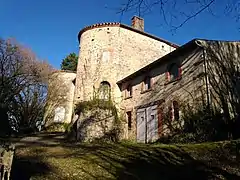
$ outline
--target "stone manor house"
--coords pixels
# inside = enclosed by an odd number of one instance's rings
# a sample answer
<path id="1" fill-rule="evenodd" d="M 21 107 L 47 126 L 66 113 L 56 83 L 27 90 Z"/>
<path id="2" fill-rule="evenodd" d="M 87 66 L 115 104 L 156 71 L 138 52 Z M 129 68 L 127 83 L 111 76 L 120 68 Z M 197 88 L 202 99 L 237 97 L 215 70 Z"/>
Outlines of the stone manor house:
<path id="1" fill-rule="evenodd" d="M 78 33 L 79 47 L 79 56 L 77 72 L 57 71 L 52 74 L 49 81 L 48 105 L 45 115 L 45 122 L 48 124 L 54 122 L 60 122 L 71 123 L 74 118 L 74 106 L 79 102 L 92 100 L 95 90 L 99 89 L 99 98 L 104 99 L 111 98 L 118 110 L 125 120 L 122 125 L 124 132 L 122 138 L 134 140 L 138 142 L 151 142 L 166 134 L 171 133 L 171 130 L 164 119 L 166 113 L 168 115 L 169 121 L 173 124 L 181 119 L 181 104 L 185 103 L 189 104 L 197 99 L 205 100 L 209 103 L 214 103 L 211 93 L 211 89 L 210 76 L 207 75 L 209 67 L 213 67 L 209 60 L 211 55 L 207 49 L 211 49 L 219 59 L 226 59 L 228 55 L 239 63 L 240 46 L 239 42 L 216 41 L 208 40 L 195 39 L 181 46 L 170 42 L 150 34 L 144 31 L 144 20 L 136 16 L 132 17 L 132 26 L 119 23 L 107 23 L 95 24 L 84 28 Z M 215 78 L 220 79 L 216 73 Z M 97 131 L 96 125 L 93 130 Z M 217 72 L 215 68 L 213 72 Z M 219 52 L 222 56 L 218 55 Z"/>

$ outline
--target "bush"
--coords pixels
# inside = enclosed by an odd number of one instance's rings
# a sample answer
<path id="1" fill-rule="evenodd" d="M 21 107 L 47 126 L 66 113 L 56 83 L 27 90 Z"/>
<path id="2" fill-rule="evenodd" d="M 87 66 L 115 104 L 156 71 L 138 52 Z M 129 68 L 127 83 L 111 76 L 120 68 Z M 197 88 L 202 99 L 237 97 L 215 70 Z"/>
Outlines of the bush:
<path id="1" fill-rule="evenodd" d="M 178 134 L 166 136 L 164 136 L 160 138 L 159 138 L 157 142 L 159 143 L 163 143 L 167 144 L 172 143 L 193 143 L 197 142 L 196 137 L 196 135 L 192 133 L 184 133 L 182 134 Z"/>
<path id="2" fill-rule="evenodd" d="M 230 138 L 229 134 L 232 134 L 231 122 L 225 120 L 219 109 L 213 110 L 203 103 L 201 104 L 192 104 L 192 106 L 188 105 L 181 105 L 181 109 L 182 113 L 181 120 L 185 122 L 183 126 L 175 126 L 181 128 L 174 129 L 172 125 L 168 126 L 170 129 L 172 134 L 165 137 L 161 137 L 157 142 L 168 143 L 193 143 L 197 142 L 216 141 L 225 140 Z"/>

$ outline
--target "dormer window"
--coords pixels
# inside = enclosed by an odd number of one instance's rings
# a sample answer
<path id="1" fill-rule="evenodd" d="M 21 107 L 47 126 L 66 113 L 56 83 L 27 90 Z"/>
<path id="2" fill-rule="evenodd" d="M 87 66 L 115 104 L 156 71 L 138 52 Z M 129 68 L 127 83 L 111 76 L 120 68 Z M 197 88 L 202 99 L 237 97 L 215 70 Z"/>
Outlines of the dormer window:
<path id="1" fill-rule="evenodd" d="M 181 76 L 181 67 L 180 67 L 175 63 L 173 63 L 169 65 L 167 69 L 166 76 L 167 81 L 172 81 L 180 78 Z"/>

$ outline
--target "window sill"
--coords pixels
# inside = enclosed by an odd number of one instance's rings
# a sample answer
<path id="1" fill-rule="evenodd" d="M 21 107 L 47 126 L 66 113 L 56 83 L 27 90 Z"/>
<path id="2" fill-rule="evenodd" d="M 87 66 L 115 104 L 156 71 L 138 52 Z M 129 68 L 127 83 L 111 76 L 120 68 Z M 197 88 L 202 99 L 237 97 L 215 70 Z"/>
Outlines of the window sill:
<path id="1" fill-rule="evenodd" d="M 127 97 L 125 97 L 124 100 L 131 99 L 133 97 L 131 96 Z"/>
<path id="2" fill-rule="evenodd" d="M 145 90 L 140 93 L 142 94 L 146 93 L 153 90 L 152 89 L 152 88 Z"/>
<path id="3" fill-rule="evenodd" d="M 180 78 L 177 78 L 173 80 L 171 80 L 165 83 L 164 85 L 169 85 L 167 84 L 175 83 L 181 80 L 182 78 L 183 77 L 178 77 Z"/>

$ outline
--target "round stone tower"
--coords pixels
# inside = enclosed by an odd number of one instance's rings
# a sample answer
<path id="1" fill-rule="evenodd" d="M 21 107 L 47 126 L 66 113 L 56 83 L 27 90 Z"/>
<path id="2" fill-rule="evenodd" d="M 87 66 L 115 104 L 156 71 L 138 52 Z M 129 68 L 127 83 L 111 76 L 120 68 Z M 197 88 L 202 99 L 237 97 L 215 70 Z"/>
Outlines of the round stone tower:
<path id="1" fill-rule="evenodd" d="M 86 101 L 91 99 L 96 91 L 99 92 L 99 97 L 105 98 L 105 95 L 98 91 L 102 87 L 106 87 L 109 89 L 112 100 L 118 105 L 121 101 L 121 93 L 119 88 L 116 83 L 118 81 L 168 53 L 174 50 L 178 46 L 176 45 L 149 34 L 143 31 L 143 19 L 137 17 L 133 17 L 132 26 L 133 27 L 118 23 L 107 23 L 97 24 L 86 27 L 80 31 L 78 37 L 80 44 L 79 58 L 77 70 L 75 94 L 74 101 L 75 99 L 75 104 L 80 101 Z M 140 23 L 139 27 L 136 23 Z"/>

